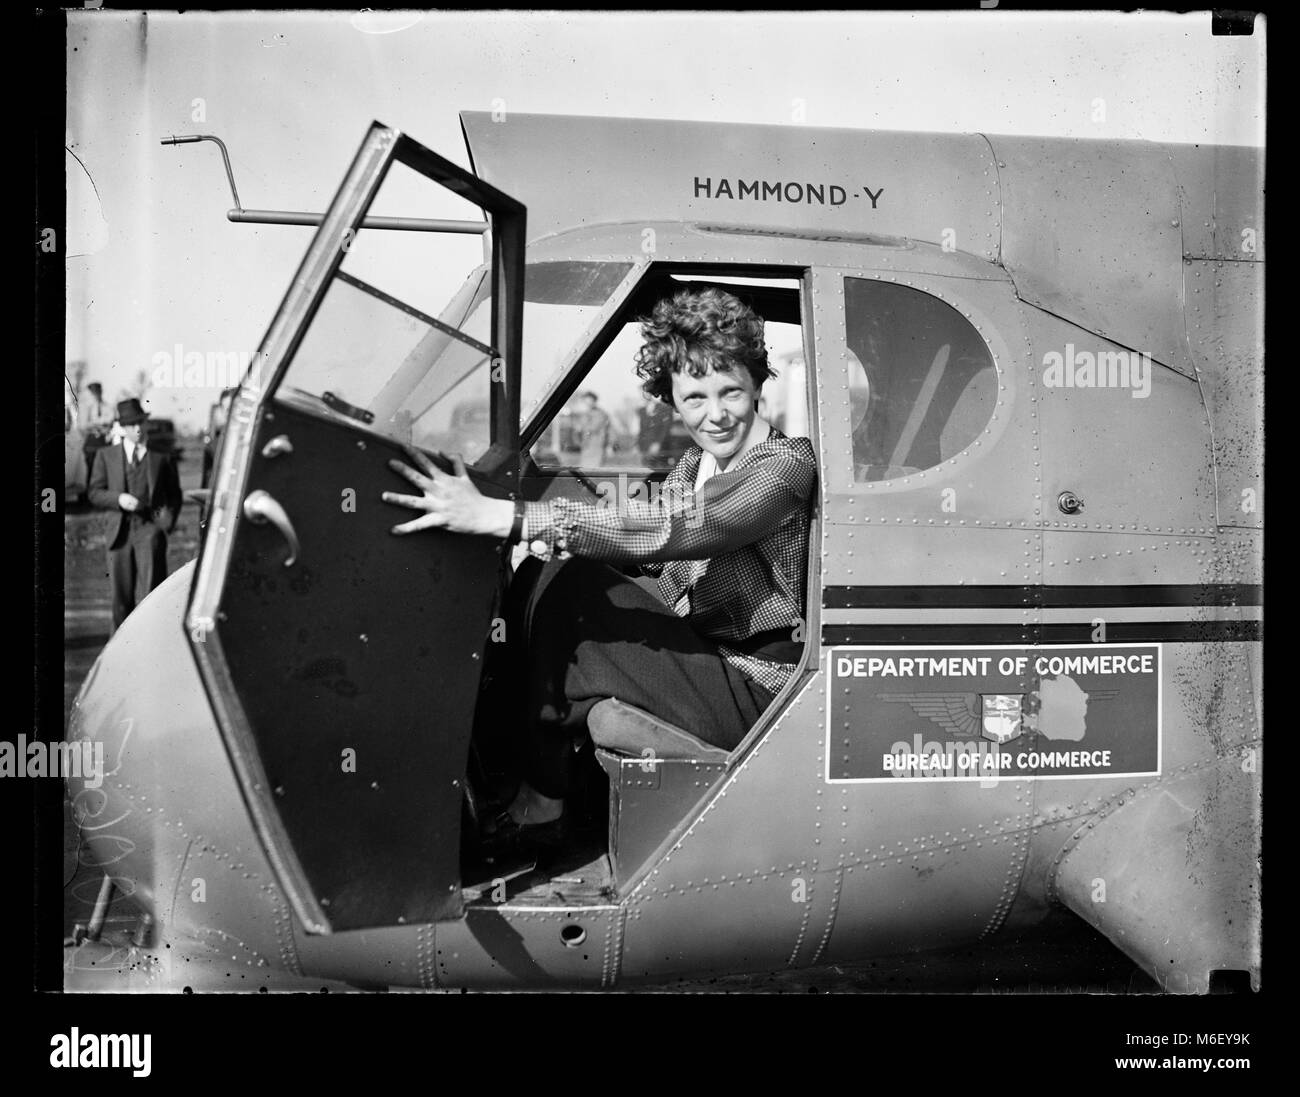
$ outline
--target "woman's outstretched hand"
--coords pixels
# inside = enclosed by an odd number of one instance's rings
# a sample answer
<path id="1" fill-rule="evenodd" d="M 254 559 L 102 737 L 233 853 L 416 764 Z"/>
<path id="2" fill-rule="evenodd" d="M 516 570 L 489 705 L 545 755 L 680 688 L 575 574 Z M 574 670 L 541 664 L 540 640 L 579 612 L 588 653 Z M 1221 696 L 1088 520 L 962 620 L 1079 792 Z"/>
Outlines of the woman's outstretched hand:
<path id="1" fill-rule="evenodd" d="M 422 512 L 420 516 L 391 528 L 394 534 L 407 534 L 429 529 L 444 529 L 452 532 L 501 537 L 509 536 L 515 508 L 509 500 L 492 499 L 482 495 L 468 477 L 463 461 L 459 455 L 453 455 L 453 474 L 444 473 L 422 452 L 409 445 L 403 449 L 416 468 L 396 459 L 389 460 L 389 467 L 421 491 L 420 496 L 387 492 L 382 493 L 383 501 Z"/>

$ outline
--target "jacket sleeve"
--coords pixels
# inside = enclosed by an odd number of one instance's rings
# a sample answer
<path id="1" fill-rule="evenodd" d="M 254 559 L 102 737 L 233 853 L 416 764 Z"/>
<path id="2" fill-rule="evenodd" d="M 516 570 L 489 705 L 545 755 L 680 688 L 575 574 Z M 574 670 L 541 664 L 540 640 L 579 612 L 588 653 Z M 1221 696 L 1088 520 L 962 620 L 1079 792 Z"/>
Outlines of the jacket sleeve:
<path id="1" fill-rule="evenodd" d="M 113 447 L 102 447 L 94 453 L 92 470 L 89 477 L 87 492 L 92 505 L 105 509 L 120 510 L 117 493 L 109 490 L 107 458 Z"/>
<path id="2" fill-rule="evenodd" d="M 666 561 L 643 561 L 638 563 L 628 563 L 627 570 L 629 574 L 658 578 L 662 573 Z M 679 460 L 670 470 L 668 474 L 661 483 L 661 492 L 665 490 L 671 491 L 680 490 L 685 483 L 684 473 L 686 466 L 684 462 Z"/>
<path id="3" fill-rule="evenodd" d="M 812 489 L 816 469 L 792 454 L 779 451 L 733 471 L 715 475 L 696 493 L 682 484 L 667 485 L 656 501 L 617 499 L 591 503 L 562 498 L 544 502 L 529 502 L 525 515 L 525 538 L 545 540 L 554 551 L 611 562 L 650 563 L 681 559 L 707 559 L 729 552 L 768 536 L 793 507 L 806 503 Z"/>

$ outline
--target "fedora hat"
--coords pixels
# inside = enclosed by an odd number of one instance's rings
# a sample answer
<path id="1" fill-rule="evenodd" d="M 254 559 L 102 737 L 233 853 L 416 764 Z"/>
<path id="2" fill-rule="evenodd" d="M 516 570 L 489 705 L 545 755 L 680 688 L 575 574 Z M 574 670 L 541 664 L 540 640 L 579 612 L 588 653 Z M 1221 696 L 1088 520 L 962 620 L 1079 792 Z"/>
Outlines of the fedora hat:
<path id="1" fill-rule="evenodd" d="M 117 402 L 117 418 L 120 423 L 125 426 L 145 421 L 148 417 L 137 398 L 131 398 Z"/>

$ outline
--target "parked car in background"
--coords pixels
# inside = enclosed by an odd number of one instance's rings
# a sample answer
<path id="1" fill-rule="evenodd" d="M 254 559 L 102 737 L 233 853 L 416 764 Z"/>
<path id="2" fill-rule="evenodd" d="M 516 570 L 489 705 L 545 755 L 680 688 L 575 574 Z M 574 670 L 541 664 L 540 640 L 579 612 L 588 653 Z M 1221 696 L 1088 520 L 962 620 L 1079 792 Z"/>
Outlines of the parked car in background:
<path id="1" fill-rule="evenodd" d="M 151 451 L 168 454 L 179 462 L 183 452 L 177 440 L 177 435 L 174 420 L 167 418 L 157 418 L 151 417 L 147 420 L 146 433 L 146 446 Z"/>

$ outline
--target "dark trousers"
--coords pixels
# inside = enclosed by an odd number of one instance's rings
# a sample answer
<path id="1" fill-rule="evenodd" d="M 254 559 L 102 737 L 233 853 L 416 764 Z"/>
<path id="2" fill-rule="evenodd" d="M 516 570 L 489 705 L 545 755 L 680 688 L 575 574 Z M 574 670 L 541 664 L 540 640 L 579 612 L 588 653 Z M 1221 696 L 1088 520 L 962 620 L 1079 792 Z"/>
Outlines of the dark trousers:
<path id="1" fill-rule="evenodd" d="M 571 790 L 580 753 L 589 742 L 585 722 L 592 705 L 613 696 L 683 728 L 706 742 L 729 749 L 738 744 L 774 698 L 772 694 L 727 664 L 718 654 L 716 643 L 698 635 L 690 624 L 636 582 L 607 565 L 579 558 L 542 562 L 531 557 L 522 564 L 508 592 L 505 610 L 506 644 L 488 646 L 494 662 L 491 713 L 503 728 L 519 730 L 514 753 L 525 781 L 544 795 L 564 798 Z"/>
<path id="2" fill-rule="evenodd" d="M 153 522 L 132 517 L 127 542 L 120 548 L 108 551 L 112 589 L 112 620 L 114 632 L 137 604 L 137 583 L 146 595 L 162 583 L 167 576 L 167 534 Z"/>

